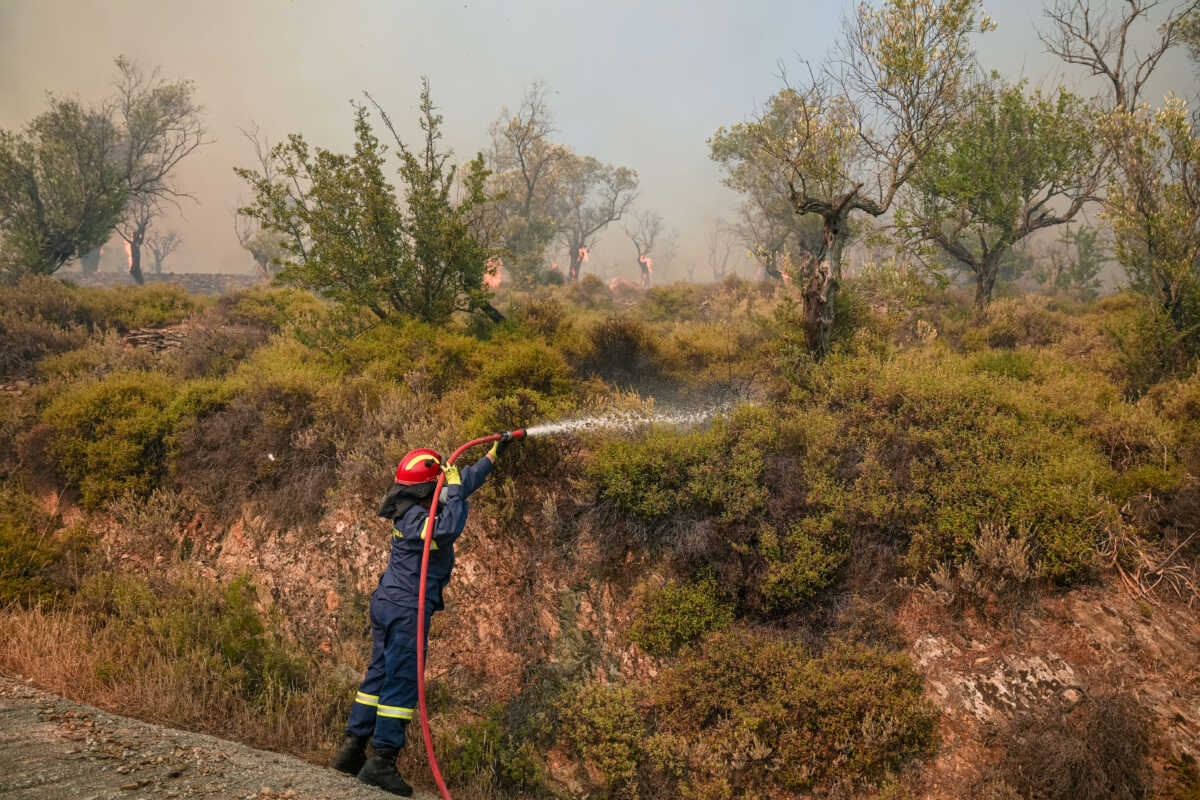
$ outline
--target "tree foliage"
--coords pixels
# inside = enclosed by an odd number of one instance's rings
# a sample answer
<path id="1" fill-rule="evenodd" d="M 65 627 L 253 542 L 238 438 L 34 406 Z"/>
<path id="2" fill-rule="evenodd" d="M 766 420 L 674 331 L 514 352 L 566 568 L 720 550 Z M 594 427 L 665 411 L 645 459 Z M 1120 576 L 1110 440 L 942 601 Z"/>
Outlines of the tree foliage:
<path id="1" fill-rule="evenodd" d="M 366 308 L 382 320 L 394 312 L 432 322 L 443 322 L 455 311 L 490 310 L 482 283 L 488 249 L 469 229 L 473 212 L 488 201 L 483 188 L 488 174 L 481 155 L 469 162 L 462 180 L 462 197 L 455 197 L 457 168 L 450 163 L 452 152 L 440 146 L 442 119 L 431 99 L 428 80 L 422 82 L 419 123 L 425 139 L 420 150 L 412 150 L 399 139 L 385 114 L 382 118 L 396 140 L 403 202 L 386 176 L 387 149 L 375 135 L 366 105 L 354 104 L 354 152 L 344 155 L 309 145 L 299 133 L 272 148 L 273 178 L 249 169 L 235 170 L 252 188 L 253 201 L 238 213 L 279 234 L 285 254 L 278 281 L 310 289 L 349 308 Z"/>
<path id="2" fill-rule="evenodd" d="M 965 112 L 951 124 L 917 170 L 899 220 L 910 239 L 938 247 L 976 275 L 976 306 L 989 303 L 1004 259 L 1014 245 L 1036 231 L 1062 224 L 1076 216 L 1093 193 L 1099 180 L 1099 158 L 1092 142 L 1091 114 L 1083 100 L 1064 90 L 1044 95 L 1039 89 L 1028 95 L 1023 85 L 981 85 L 968 92 Z"/>
<path id="3" fill-rule="evenodd" d="M 756 120 L 718 129 L 711 143 L 713 155 L 735 179 L 738 174 L 770 174 L 777 169 L 785 170 L 787 198 L 795 214 L 816 214 L 822 222 L 822 247 L 804 275 L 805 328 L 810 347 L 820 356 L 829 348 L 843 252 L 851 232 L 849 223 L 853 212 L 882 216 L 957 114 L 962 89 L 973 66 L 969 35 L 992 27 L 989 19 L 980 13 L 977 0 L 890 0 L 877 9 L 862 3 L 847 21 L 843 38 L 821 69 L 810 69 L 805 82 L 788 86 L 769 100 Z"/>
<path id="4" fill-rule="evenodd" d="M 638 177 L 635 170 L 604 163 L 593 157 L 572 155 L 561 162 L 561 189 L 553 202 L 559 241 L 567 249 L 570 264 L 568 276 L 572 281 L 579 278 L 581 267 L 599 235 L 612 222 L 620 221 L 637 197 Z"/>
<path id="5" fill-rule="evenodd" d="M 577 280 L 582 265 L 600 233 L 629 210 L 636 196 L 637 174 L 633 169 L 606 164 L 593 157 L 578 155 L 566 146 L 552 141 L 555 127 L 546 101 L 547 87 L 535 82 L 527 91 L 517 112 L 511 115 L 505 108 L 491 129 L 493 144 L 488 160 L 493 173 L 489 187 L 498 200 L 480 221 L 487 233 L 481 238 L 496 243 L 519 285 L 529 285 L 550 279 L 546 252 L 555 240 L 568 251 L 568 278 Z"/>
<path id="6" fill-rule="evenodd" d="M 557 229 L 553 200 L 559 190 L 560 164 L 572 154 L 566 146 L 550 141 L 555 129 L 546 100 L 547 89 L 544 84 L 534 83 L 527 91 L 517 112 L 511 116 L 506 108 L 491 128 L 492 148 L 489 154 L 489 165 L 493 173 L 489 187 L 498 198 L 486 223 L 489 236 L 503 252 L 507 265 L 519 284 L 526 286 L 541 282 L 547 277 L 546 250 L 554 240 Z"/>
<path id="7" fill-rule="evenodd" d="M 1104 120 L 1100 130 L 1116 156 L 1116 168 L 1106 194 L 1104 212 L 1113 229 L 1116 259 L 1125 267 L 1133 286 L 1149 296 L 1170 321 L 1180 341 L 1193 355 L 1200 355 L 1200 138 L 1195 119 L 1182 99 L 1171 95 L 1161 109 L 1153 110 L 1144 106 L 1132 112 L 1116 111 Z"/>
<path id="8" fill-rule="evenodd" d="M 52 274 L 73 258 L 84 255 L 104 243 L 124 210 L 129 190 L 116 160 L 121 136 L 106 107 L 87 108 L 78 101 L 50 97 L 50 108 L 36 117 L 20 132 L 0 131 L 0 277 L 11 280 L 25 273 Z"/>

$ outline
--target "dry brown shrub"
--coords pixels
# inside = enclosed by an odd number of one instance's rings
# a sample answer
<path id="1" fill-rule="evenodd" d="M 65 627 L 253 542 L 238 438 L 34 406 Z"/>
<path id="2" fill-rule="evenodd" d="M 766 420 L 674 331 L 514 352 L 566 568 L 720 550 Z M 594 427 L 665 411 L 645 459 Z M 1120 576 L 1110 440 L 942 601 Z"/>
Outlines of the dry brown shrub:
<path id="1" fill-rule="evenodd" d="M 996 736 L 1005 755 L 987 781 L 994 784 L 1002 782 L 1015 791 L 1016 796 L 1033 800 L 1137 800 L 1146 796 L 1151 778 L 1148 761 L 1150 750 L 1151 727 L 1145 712 L 1131 695 L 1120 691 L 1089 696 L 1073 710 L 1065 713 L 1054 707 L 1017 716 Z"/>

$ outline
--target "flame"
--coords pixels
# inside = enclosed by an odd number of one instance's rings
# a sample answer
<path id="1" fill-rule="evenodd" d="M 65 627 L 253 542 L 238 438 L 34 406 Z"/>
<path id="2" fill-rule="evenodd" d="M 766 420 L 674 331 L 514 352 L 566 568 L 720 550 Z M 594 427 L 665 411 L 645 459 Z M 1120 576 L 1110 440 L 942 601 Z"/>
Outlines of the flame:
<path id="1" fill-rule="evenodd" d="M 557 272 L 559 268 L 558 263 L 556 262 L 552 262 L 551 267 L 552 270 Z"/>
<path id="2" fill-rule="evenodd" d="M 130 244 L 127 240 L 123 242 L 127 258 L 128 268 L 130 272 L 132 272 L 133 262 L 132 249 Z"/>
<path id="3" fill-rule="evenodd" d="M 639 259 L 639 261 L 644 267 L 647 272 L 651 272 L 652 270 L 653 258 L 648 256 L 643 255 Z"/>
<path id="4" fill-rule="evenodd" d="M 503 265 L 502 259 L 495 257 L 490 257 L 485 263 L 483 282 L 486 287 L 492 289 L 497 289 L 501 285 L 503 278 L 501 269 Z"/>
<path id="5" fill-rule="evenodd" d="M 589 254 L 587 248 L 581 246 L 578 251 L 579 261 L 580 263 L 587 262 L 589 258 Z"/>
<path id="6" fill-rule="evenodd" d="M 792 278 L 789 273 L 782 270 L 779 270 L 782 279 L 785 284 L 789 284 L 792 282 Z"/>

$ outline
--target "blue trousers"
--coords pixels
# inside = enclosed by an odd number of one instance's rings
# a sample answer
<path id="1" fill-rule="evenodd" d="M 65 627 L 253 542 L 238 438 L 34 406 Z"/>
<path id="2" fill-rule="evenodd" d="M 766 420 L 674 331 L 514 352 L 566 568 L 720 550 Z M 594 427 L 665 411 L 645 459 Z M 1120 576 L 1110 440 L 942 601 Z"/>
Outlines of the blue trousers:
<path id="1" fill-rule="evenodd" d="M 399 606 L 386 600 L 373 596 L 369 608 L 373 642 L 371 658 L 351 711 L 347 728 L 348 735 L 374 738 L 373 747 L 399 749 L 406 743 L 406 729 L 414 714 L 418 701 L 416 643 L 416 609 Z M 426 610 L 425 630 L 427 639 L 433 608 Z"/>

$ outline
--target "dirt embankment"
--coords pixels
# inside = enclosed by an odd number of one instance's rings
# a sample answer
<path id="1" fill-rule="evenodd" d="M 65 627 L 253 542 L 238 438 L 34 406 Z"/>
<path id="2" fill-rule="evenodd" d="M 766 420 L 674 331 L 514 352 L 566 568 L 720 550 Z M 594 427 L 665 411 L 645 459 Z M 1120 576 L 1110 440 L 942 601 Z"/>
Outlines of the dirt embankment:
<path id="1" fill-rule="evenodd" d="M 393 795 L 362 785 L 351 778 L 292 757 L 259 750 L 211 736 L 167 728 L 116 715 L 61 698 L 0 675 L 0 797 L 4 800 L 49 800 L 53 798 L 116 799 L 209 798 L 259 800 L 379 800 Z M 414 797 L 430 799 L 435 796 L 418 790 Z"/>

